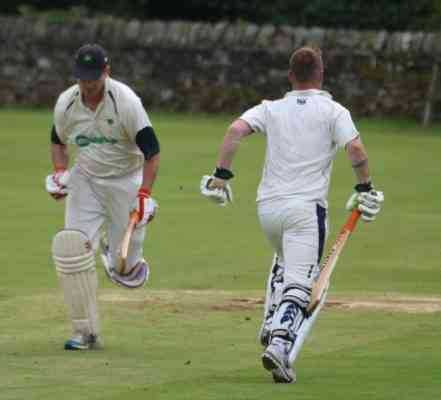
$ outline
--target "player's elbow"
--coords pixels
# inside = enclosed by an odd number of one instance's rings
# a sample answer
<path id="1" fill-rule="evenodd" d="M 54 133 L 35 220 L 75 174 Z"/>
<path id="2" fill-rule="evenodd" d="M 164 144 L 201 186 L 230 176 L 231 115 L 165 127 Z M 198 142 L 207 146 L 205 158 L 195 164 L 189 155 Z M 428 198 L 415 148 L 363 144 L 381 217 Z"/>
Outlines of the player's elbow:
<path id="1" fill-rule="evenodd" d="M 227 133 L 230 136 L 239 139 L 252 133 L 252 130 L 248 123 L 241 119 L 236 119 L 230 126 Z"/>
<path id="2" fill-rule="evenodd" d="M 365 148 L 363 144 L 360 139 L 361 138 L 355 138 L 346 145 L 346 150 L 349 158 L 352 162 L 361 160 L 367 158 L 367 153 Z"/>

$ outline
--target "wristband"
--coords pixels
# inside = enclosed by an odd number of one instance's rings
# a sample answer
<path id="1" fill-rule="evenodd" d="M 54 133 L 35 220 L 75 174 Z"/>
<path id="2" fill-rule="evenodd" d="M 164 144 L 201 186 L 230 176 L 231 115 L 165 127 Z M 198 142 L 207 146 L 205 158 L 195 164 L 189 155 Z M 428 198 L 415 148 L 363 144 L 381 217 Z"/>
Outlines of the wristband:
<path id="1" fill-rule="evenodd" d="M 138 192 L 138 197 L 145 198 L 146 198 L 150 197 L 151 193 L 151 190 L 146 188 L 140 188 Z"/>
<path id="2" fill-rule="evenodd" d="M 356 185 L 355 185 L 354 189 L 359 193 L 365 192 L 369 192 L 369 191 L 373 190 L 373 187 L 371 182 L 370 181 L 366 183 L 360 183 Z"/>
<path id="3" fill-rule="evenodd" d="M 57 173 L 61 172 L 66 171 L 66 168 L 64 166 L 58 165 L 54 165 L 54 172 Z"/>
<path id="4" fill-rule="evenodd" d="M 214 174 L 213 173 L 214 177 L 221 179 L 226 180 L 232 179 L 234 176 L 234 174 L 229 170 L 225 168 L 217 167 L 216 168 Z"/>

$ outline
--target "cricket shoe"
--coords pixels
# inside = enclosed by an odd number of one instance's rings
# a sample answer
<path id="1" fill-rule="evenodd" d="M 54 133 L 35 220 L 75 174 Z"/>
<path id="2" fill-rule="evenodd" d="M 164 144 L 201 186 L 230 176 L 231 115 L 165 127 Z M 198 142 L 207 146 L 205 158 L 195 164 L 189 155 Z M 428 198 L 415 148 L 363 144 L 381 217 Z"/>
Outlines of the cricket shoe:
<path id="1" fill-rule="evenodd" d="M 136 264 L 128 273 L 123 275 L 119 274 L 111 264 L 110 260 L 109 247 L 106 236 L 102 233 L 100 240 L 101 259 L 107 276 L 112 282 L 126 288 L 132 289 L 144 286 L 148 279 L 150 270 L 147 261 L 143 259 Z"/>
<path id="2" fill-rule="evenodd" d="M 271 329 L 270 331 L 271 322 L 268 326 L 267 321 L 264 321 L 259 332 L 259 333 L 258 337 L 260 342 L 263 347 L 267 347 L 270 343 L 271 335 Z"/>
<path id="3" fill-rule="evenodd" d="M 142 287 L 147 281 L 149 277 L 149 265 L 145 260 L 141 260 L 126 274 L 122 275 L 114 271 L 111 279 L 116 283 L 126 288 L 133 289 Z"/>
<path id="4" fill-rule="evenodd" d="M 103 343 L 97 335 L 91 334 L 86 335 L 78 335 L 74 336 L 70 339 L 65 342 L 64 347 L 65 350 L 98 350 L 103 348 Z"/>
<path id="5" fill-rule="evenodd" d="M 262 355 L 262 363 L 265 369 L 271 372 L 273 376 L 273 380 L 277 383 L 294 383 L 296 380 L 296 376 L 294 371 L 289 364 L 289 351 L 292 346 L 292 342 L 276 337 L 274 337 L 271 342 Z"/>

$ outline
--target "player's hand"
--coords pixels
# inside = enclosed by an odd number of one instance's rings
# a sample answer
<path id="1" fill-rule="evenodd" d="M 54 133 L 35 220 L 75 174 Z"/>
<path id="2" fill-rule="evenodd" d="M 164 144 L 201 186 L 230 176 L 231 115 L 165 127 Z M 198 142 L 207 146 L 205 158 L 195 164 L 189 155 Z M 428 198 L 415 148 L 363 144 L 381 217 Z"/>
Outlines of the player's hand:
<path id="1" fill-rule="evenodd" d="M 70 178 L 70 174 L 68 170 L 64 169 L 58 169 L 52 174 L 47 176 L 46 179 L 45 184 L 47 192 L 57 201 L 62 199 L 67 196 L 68 192 L 68 183 Z"/>
<path id="2" fill-rule="evenodd" d="M 156 213 L 158 206 L 157 202 L 150 196 L 150 192 L 146 189 L 141 188 L 138 192 L 135 202 L 132 207 L 132 210 L 136 210 L 138 213 L 138 220 L 137 227 L 143 226 L 150 222 L 154 217 Z"/>
<path id="3" fill-rule="evenodd" d="M 231 187 L 227 181 L 223 179 L 210 175 L 204 175 L 201 180 L 200 187 L 201 194 L 220 206 L 224 206 L 233 201 L 233 196 Z"/>
<path id="4" fill-rule="evenodd" d="M 357 193 L 353 193 L 349 199 L 346 204 L 346 209 L 350 211 L 357 209 L 361 212 L 361 218 L 367 222 L 371 222 L 375 220 L 377 215 L 380 211 L 384 200 L 384 196 L 383 192 L 374 190 L 371 185 L 356 185 L 355 189 Z"/>

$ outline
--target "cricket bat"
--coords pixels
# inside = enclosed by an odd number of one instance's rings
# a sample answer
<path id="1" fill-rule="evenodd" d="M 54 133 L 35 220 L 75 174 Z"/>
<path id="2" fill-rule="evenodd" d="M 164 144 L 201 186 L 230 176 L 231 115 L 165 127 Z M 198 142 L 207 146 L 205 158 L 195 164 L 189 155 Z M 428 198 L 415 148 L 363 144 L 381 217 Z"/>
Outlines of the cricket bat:
<path id="1" fill-rule="evenodd" d="M 127 259 L 131 238 L 134 230 L 138 221 L 138 212 L 135 210 L 130 213 L 128 226 L 127 227 L 123 239 L 121 243 L 120 252 L 120 257 L 119 262 L 117 267 L 117 271 L 120 275 L 124 275 L 128 273 L 127 268 Z"/>
<path id="2" fill-rule="evenodd" d="M 346 221 L 338 235 L 334 243 L 326 257 L 322 265 L 320 274 L 318 280 L 313 284 L 310 303 L 307 308 L 307 312 L 311 314 L 319 304 L 322 298 L 323 294 L 327 287 L 331 276 L 336 265 L 338 259 L 349 237 L 354 230 L 361 213 L 358 209 L 352 211 L 352 212 Z"/>

